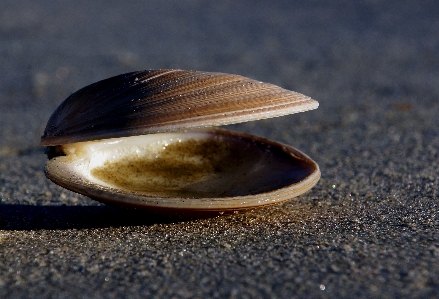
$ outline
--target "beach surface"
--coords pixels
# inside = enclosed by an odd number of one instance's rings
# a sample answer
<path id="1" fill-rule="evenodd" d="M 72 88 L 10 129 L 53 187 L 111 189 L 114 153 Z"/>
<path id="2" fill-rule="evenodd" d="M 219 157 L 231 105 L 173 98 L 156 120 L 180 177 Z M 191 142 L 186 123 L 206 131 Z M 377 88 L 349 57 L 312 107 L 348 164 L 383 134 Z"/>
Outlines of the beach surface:
<path id="1" fill-rule="evenodd" d="M 43 1 L 7 0 L 0 3 L 0 223 L 0 298 L 435 298 L 439 292 L 439 11 L 439 1 L 238 1 Z M 70 93 L 99 80 L 130 71 L 166 68 L 232 73 L 271 83 L 308 95 L 321 103 L 317 110 L 278 118 L 236 125 L 226 128 L 269 138 L 298 148 L 319 163 L 322 174 L 320 181 L 310 192 L 283 204 L 246 213 L 206 219 L 178 220 L 111 208 L 60 187 L 45 179 L 44 168 L 47 159 L 39 142 L 50 114 Z"/>

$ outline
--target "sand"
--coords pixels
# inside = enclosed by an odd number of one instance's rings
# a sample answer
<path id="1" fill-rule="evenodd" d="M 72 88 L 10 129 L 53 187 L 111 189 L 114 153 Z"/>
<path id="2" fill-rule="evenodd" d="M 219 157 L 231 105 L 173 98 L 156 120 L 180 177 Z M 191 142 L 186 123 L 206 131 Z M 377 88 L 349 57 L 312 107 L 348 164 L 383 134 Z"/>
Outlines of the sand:
<path id="1" fill-rule="evenodd" d="M 435 1 L 369 1 L 365 2 L 327 1 L 290 2 L 235 1 L 39 1 L 7 0 L 0 3 L 0 153 L 0 298 L 254 298 L 434 298 L 439 292 L 439 71 L 439 4 Z M 110 208 L 57 186 L 46 179 L 43 170 L 46 158 L 39 144 L 47 119 L 60 102 L 79 88 L 105 78 L 131 70 L 172 68 L 235 73 L 278 85 L 310 96 L 320 102 L 319 110 L 274 119 L 231 126 L 227 128 L 262 136 L 295 146 L 317 161 L 322 171 L 321 181 L 308 193 L 281 205 L 242 214 L 206 219 L 181 220 L 158 217 Z"/>

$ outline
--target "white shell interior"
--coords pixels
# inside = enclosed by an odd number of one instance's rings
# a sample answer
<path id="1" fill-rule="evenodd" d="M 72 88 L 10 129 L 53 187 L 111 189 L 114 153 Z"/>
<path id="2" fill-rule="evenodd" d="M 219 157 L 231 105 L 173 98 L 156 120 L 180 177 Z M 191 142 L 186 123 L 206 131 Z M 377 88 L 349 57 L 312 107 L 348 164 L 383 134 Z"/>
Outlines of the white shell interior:
<path id="1" fill-rule="evenodd" d="M 61 185 L 68 187 L 66 182 L 81 180 L 91 185 L 134 193 L 147 197 L 202 199 L 228 200 L 232 197 L 246 196 L 270 192 L 298 183 L 298 194 L 290 194 L 291 198 L 304 192 L 316 183 L 320 174 L 316 165 L 311 160 L 304 162 L 283 149 L 280 144 L 266 143 L 246 137 L 240 134 L 232 134 L 227 131 L 207 131 L 190 131 L 183 133 L 163 133 L 62 145 L 66 156 L 56 157 L 48 162 L 47 169 L 53 181 L 65 181 Z M 264 198 L 263 202 L 270 202 L 270 198 Z"/>

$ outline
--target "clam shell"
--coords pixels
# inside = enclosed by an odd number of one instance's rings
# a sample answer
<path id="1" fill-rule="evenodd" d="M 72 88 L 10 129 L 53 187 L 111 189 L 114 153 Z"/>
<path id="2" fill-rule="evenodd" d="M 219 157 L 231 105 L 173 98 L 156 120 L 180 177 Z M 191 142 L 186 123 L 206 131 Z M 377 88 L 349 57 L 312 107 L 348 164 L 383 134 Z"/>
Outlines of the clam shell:
<path id="1" fill-rule="evenodd" d="M 252 209 L 279 203 L 293 198 L 306 192 L 318 182 L 321 174 L 318 165 L 307 156 L 292 147 L 252 135 L 207 127 L 236 123 L 291 114 L 317 108 L 318 103 L 306 96 L 271 85 L 236 75 L 176 70 L 149 70 L 119 75 L 87 86 L 71 95 L 57 108 L 48 121 L 41 143 L 46 146 L 49 159 L 45 167 L 46 176 L 56 184 L 107 204 L 132 207 L 157 213 L 182 217 L 209 217 L 214 215 Z"/>
<path id="2" fill-rule="evenodd" d="M 318 165 L 307 156 L 292 147 L 252 135 L 217 129 L 200 130 L 176 133 L 166 133 L 111 139 L 104 142 L 82 142 L 63 146 L 67 156 L 61 156 L 50 160 L 46 165 L 46 176 L 57 184 L 106 204 L 132 207 L 156 213 L 181 217 L 203 217 L 252 209 L 280 203 L 300 195 L 312 188 L 319 181 L 320 173 Z M 122 147 L 125 158 L 119 158 Z"/>
<path id="3" fill-rule="evenodd" d="M 318 102 L 298 93 L 284 89 L 274 85 L 253 80 L 237 75 L 177 70 L 148 70 L 119 75 L 90 85 L 81 89 L 70 96 L 57 108 L 48 121 L 41 143 L 44 147 L 75 142 L 182 130 L 223 125 L 274 117 L 311 110 L 318 107 Z"/>

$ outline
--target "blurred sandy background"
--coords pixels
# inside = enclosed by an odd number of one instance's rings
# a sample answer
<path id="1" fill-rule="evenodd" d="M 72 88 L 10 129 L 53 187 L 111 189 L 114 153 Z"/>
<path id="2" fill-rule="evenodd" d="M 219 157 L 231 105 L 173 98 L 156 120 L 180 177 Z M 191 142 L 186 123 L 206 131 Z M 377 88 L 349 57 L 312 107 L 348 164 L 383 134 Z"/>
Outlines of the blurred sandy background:
<path id="1" fill-rule="evenodd" d="M 0 137 L 0 298 L 118 298 L 122 297 L 181 298 L 291 298 L 295 297 L 434 298 L 439 291 L 438 175 L 439 153 L 439 4 L 435 1 L 62 1 L 7 1 L 0 2 Z M 306 94 L 321 102 L 318 110 L 276 119 L 232 126 L 230 128 L 263 136 L 293 145 L 311 156 L 321 167 L 322 179 L 312 191 L 286 204 L 245 214 L 204 220 L 180 221 L 132 215 L 100 205 L 87 198 L 59 188 L 45 179 L 43 169 L 46 159 L 38 143 L 48 117 L 61 101 L 76 90 L 95 81 L 125 72 L 159 68 L 174 68 L 235 73 L 271 83 Z"/>

